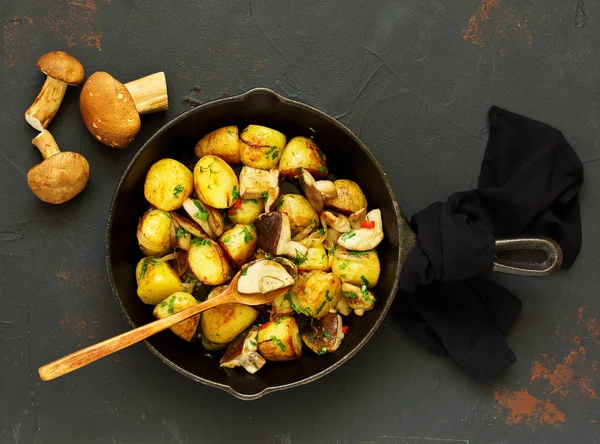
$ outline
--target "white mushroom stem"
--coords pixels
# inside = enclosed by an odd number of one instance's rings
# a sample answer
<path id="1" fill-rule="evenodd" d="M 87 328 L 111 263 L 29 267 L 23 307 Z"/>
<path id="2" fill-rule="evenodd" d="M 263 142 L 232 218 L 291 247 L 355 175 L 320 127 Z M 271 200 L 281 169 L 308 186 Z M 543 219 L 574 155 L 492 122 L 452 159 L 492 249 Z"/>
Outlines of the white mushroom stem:
<path id="1" fill-rule="evenodd" d="M 32 144 L 37 147 L 45 160 L 61 152 L 54 138 L 51 133 L 47 130 L 42 130 L 42 132 L 32 140 Z"/>
<path id="2" fill-rule="evenodd" d="M 361 228 L 361 224 L 365 219 L 367 211 L 366 212 L 366 207 L 365 207 L 351 214 L 348 218 L 351 225 L 351 228 L 356 230 Z"/>
<path id="3" fill-rule="evenodd" d="M 331 211 L 322 211 L 322 218 L 327 224 L 327 226 L 331 227 L 341 233 L 345 233 L 351 230 L 350 220 L 344 215 L 335 213 Z"/>
<path id="4" fill-rule="evenodd" d="M 48 75 L 40 92 L 33 103 L 25 113 L 25 119 L 32 127 L 39 131 L 43 131 L 50 123 L 58 111 L 64 97 L 68 85 L 60 80 L 55 79 Z"/>
<path id="5" fill-rule="evenodd" d="M 382 226 L 381 211 L 378 209 L 374 209 L 367 214 L 365 220 L 375 223 L 373 228 L 363 228 L 346 232 L 337 241 L 338 245 L 350 250 L 361 251 L 365 251 L 373 249 L 383 240 L 384 235 Z"/>
<path id="6" fill-rule="evenodd" d="M 326 199 L 333 199 L 337 197 L 337 189 L 334 182 L 325 180 L 315 181 L 315 187 L 322 195 Z"/>
<path id="7" fill-rule="evenodd" d="M 281 264 L 271 260 L 260 260 L 249 265 L 245 271 L 238 280 L 237 287 L 238 292 L 243 294 L 260 293 L 265 293 L 293 285 L 294 279 Z"/>
<path id="8" fill-rule="evenodd" d="M 159 72 L 130 82 L 124 85 L 130 93 L 135 104 L 137 111 L 140 115 L 168 110 L 168 99 L 166 79 L 164 72 Z"/>

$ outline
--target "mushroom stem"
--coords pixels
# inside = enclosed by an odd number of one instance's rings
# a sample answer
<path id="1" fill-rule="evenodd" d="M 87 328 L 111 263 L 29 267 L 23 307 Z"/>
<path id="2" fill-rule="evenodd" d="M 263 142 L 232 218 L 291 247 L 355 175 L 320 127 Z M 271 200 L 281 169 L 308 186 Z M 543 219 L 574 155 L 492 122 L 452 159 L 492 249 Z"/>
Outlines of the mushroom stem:
<path id="1" fill-rule="evenodd" d="M 53 136 L 49 131 L 44 129 L 41 133 L 32 140 L 32 144 L 37 147 L 40 152 L 45 160 L 61 152 Z"/>
<path id="2" fill-rule="evenodd" d="M 25 119 L 32 127 L 39 131 L 43 131 L 50 123 L 58 111 L 64 97 L 68 85 L 60 80 L 47 76 L 46 80 L 40 92 L 33 103 L 25 113 Z"/>
<path id="3" fill-rule="evenodd" d="M 130 93 L 135 104 L 137 112 L 141 115 L 156 112 L 168 110 L 168 99 L 166 79 L 164 72 L 158 72 L 142 78 L 126 83 L 125 86 Z"/>

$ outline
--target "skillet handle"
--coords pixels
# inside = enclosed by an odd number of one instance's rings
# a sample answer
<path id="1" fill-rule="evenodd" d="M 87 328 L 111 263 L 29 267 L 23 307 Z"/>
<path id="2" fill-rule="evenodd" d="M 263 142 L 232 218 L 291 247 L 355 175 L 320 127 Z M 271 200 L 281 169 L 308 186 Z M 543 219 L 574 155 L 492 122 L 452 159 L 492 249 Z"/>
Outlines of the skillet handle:
<path id="1" fill-rule="evenodd" d="M 545 237 L 530 236 L 532 237 L 524 237 L 501 239 L 495 242 L 497 252 L 502 251 L 529 250 L 536 250 L 543 251 L 546 255 L 546 259 L 542 262 L 509 260 L 496 256 L 494 260 L 494 266 L 493 271 L 501 273 L 521 276 L 542 277 L 551 275 L 559 271 L 563 260 L 563 254 L 559 245 L 552 239 Z"/>

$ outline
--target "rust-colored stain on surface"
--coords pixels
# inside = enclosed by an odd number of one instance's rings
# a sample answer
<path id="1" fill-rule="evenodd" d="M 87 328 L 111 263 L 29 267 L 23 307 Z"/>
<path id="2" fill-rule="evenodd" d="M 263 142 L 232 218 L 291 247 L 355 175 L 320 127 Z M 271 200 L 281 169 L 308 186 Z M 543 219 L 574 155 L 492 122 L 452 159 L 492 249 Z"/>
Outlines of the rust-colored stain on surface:
<path id="1" fill-rule="evenodd" d="M 3 47 L 4 53 L 4 65 L 8 68 L 14 68 L 18 55 L 15 46 L 20 37 L 22 27 L 32 25 L 34 21 L 30 18 L 26 17 L 15 17 L 5 21 L 3 25 L 3 31 L 4 43 Z"/>
<path id="2" fill-rule="evenodd" d="M 482 31 L 480 28 L 481 24 L 488 20 L 491 10 L 499 4 L 501 0 L 483 0 L 482 4 L 474 14 L 469 18 L 469 26 L 462 30 L 462 36 L 464 40 L 469 40 L 474 44 L 480 46 L 483 44 L 483 36 Z"/>
<path id="3" fill-rule="evenodd" d="M 498 391 L 494 392 L 494 396 L 496 401 L 499 406 L 507 411 L 505 420 L 506 424 L 515 424 L 526 423 L 530 425 L 555 425 L 564 423 L 566 418 L 564 414 L 549 400 L 541 400 L 533 396 L 525 389 L 514 391 L 504 387 L 502 392 Z"/>
<path id="4" fill-rule="evenodd" d="M 585 307 L 580 307 L 578 310 L 578 324 L 585 326 L 586 331 L 588 336 L 584 337 L 586 339 L 592 339 L 596 344 L 600 344 L 600 326 L 595 318 L 586 318 L 585 313 Z"/>

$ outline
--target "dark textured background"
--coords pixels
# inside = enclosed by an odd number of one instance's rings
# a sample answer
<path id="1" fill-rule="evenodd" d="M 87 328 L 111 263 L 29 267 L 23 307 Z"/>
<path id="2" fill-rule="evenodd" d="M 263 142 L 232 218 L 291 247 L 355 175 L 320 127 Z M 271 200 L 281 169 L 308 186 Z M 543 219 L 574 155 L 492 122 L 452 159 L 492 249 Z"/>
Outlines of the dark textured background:
<path id="1" fill-rule="evenodd" d="M 3 26 L 0 169 L 0 443 L 194 443 L 198 442 L 467 444 L 472 443 L 596 443 L 600 441 L 600 340 L 598 287 L 600 263 L 599 203 L 600 177 L 600 69 L 598 47 L 600 39 L 600 4 L 589 0 L 520 0 L 294 1 L 23 0 L 2 2 L 0 9 Z M 62 355 L 122 331 L 128 327 L 112 295 L 104 264 L 104 232 L 111 195 L 127 163 L 147 138 L 164 123 L 196 103 L 239 93 L 260 85 L 313 105 L 336 117 L 360 135 L 387 168 L 407 216 L 454 191 L 474 187 L 487 137 L 486 112 L 492 103 L 560 127 L 585 163 L 586 182 L 582 192 L 583 250 L 572 271 L 542 280 L 495 277 L 523 299 L 523 311 L 509 339 L 519 359 L 499 380 L 484 384 L 468 379 L 447 360 L 430 355 L 405 337 L 392 315 L 365 348 L 341 369 L 303 388 L 276 393 L 250 403 L 190 381 L 164 366 L 141 344 L 54 382 L 41 383 L 36 368 Z M 86 132 L 78 113 L 78 88 L 70 88 L 60 111 L 50 127 L 62 149 L 81 152 L 91 163 L 92 178 L 84 194 L 62 207 L 39 203 L 26 187 L 25 174 L 41 158 L 30 141 L 37 133 L 24 122 L 23 113 L 37 95 L 44 78 L 34 67 L 39 55 L 54 49 L 68 50 L 84 64 L 87 73 L 105 69 L 124 82 L 163 69 L 167 74 L 171 110 L 143 118 L 143 128 L 133 145 L 120 152 L 100 145 Z"/>

